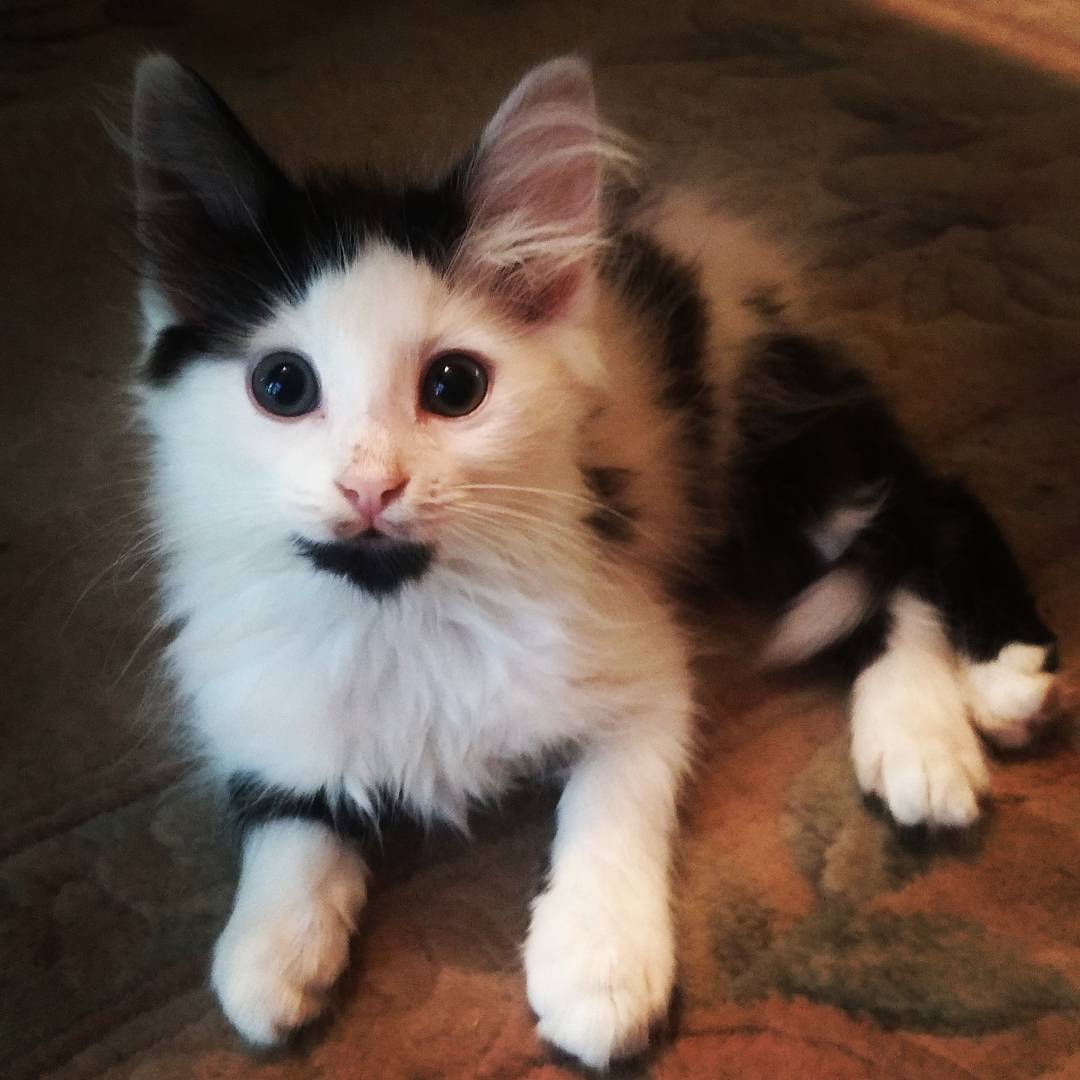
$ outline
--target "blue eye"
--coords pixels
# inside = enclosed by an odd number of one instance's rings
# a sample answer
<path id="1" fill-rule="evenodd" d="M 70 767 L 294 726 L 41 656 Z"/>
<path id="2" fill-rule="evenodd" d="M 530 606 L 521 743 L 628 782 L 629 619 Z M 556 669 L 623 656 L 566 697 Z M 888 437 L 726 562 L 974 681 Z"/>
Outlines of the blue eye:
<path id="1" fill-rule="evenodd" d="M 251 374 L 251 388 L 254 399 L 261 408 L 272 415 L 289 418 L 301 416 L 312 411 L 319 403 L 319 385 L 313 368 L 308 360 L 299 354 L 284 351 L 269 354 L 256 364 Z"/>
<path id="2" fill-rule="evenodd" d="M 425 411 L 444 417 L 459 417 L 469 414 L 479 406 L 486 395 L 488 384 L 487 374 L 483 366 L 470 356 L 459 353 L 446 353 L 436 357 L 430 364 L 421 383 L 420 404 Z"/>

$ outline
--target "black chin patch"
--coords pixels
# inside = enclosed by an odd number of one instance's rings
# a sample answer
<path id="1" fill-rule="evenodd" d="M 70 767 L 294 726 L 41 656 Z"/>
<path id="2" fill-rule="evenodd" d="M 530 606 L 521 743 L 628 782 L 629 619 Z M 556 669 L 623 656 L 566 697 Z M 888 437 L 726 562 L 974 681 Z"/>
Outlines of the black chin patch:
<path id="1" fill-rule="evenodd" d="M 420 579 L 431 565 L 433 548 L 423 543 L 392 538 L 379 534 L 365 534 L 348 541 L 318 543 L 301 538 L 296 539 L 297 547 L 317 568 L 344 578 L 375 597 L 385 597 L 397 592 L 405 583 Z"/>

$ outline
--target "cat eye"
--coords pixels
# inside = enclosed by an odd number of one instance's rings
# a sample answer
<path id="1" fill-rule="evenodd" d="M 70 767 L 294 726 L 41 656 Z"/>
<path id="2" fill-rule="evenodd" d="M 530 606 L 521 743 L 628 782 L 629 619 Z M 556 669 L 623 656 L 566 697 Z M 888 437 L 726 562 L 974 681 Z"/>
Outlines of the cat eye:
<path id="1" fill-rule="evenodd" d="M 445 417 L 462 417 L 472 412 L 483 402 L 488 386 L 488 378 L 484 367 L 470 356 L 459 353 L 445 353 L 435 358 L 428 367 L 420 387 L 420 405 L 426 412 Z"/>
<path id="2" fill-rule="evenodd" d="M 256 403 L 267 412 L 273 415 L 286 418 L 298 417 L 311 411 L 317 406 L 319 399 L 319 385 L 314 371 L 309 361 L 302 356 L 292 352 L 283 351 L 269 354 L 256 364 L 251 373 L 251 390 Z"/>

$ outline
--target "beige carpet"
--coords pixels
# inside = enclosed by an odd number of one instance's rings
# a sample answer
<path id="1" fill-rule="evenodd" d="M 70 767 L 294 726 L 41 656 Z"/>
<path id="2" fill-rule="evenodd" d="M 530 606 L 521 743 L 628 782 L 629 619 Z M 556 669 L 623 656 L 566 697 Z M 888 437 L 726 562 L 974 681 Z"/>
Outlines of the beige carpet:
<path id="1" fill-rule="evenodd" d="M 0 291 L 3 371 L 0 507 L 0 795 L 0 1075 L 16 1078 L 545 1078 L 575 1075 L 534 1040 L 516 955 L 549 826 L 550 796 L 536 797 L 479 826 L 476 845 L 401 843 L 390 853 L 336 1018 L 291 1053 L 256 1059 L 229 1032 L 205 987 L 207 951 L 226 913 L 235 867 L 216 805 L 173 743 L 148 631 L 149 573 L 134 511 L 134 443 L 124 428 L 122 386 L 134 352 L 124 167 L 94 111 L 119 118 L 132 60 L 152 46 L 168 49 L 210 76 L 291 165 L 328 157 L 393 166 L 439 160 L 464 144 L 525 66 L 571 47 L 591 53 L 608 113 L 656 150 L 659 171 L 723 185 L 737 201 L 808 235 L 818 254 L 821 303 L 938 462 L 970 478 L 999 516 L 1036 584 L 1075 680 L 1080 642 L 1080 88 L 1062 75 L 1080 50 L 1073 0 L 1012 6 L 1009 40 L 967 42 L 956 30 L 998 24 L 1004 4 L 970 2 L 971 23 L 935 21 L 945 34 L 872 6 L 837 0 L 583 3 L 570 0 L 368 4 L 331 0 L 10 0 L 0 10 Z M 679 886 L 681 998 L 670 1040 L 624 1074 L 665 1077 L 1055 1077 L 1080 1077 L 1080 792 L 1076 724 L 1069 720 L 1037 750 L 995 765 L 995 804 L 980 830 L 952 843 L 905 844 L 858 800 L 847 763 L 841 702 L 827 690 L 789 681 L 770 686 L 746 673 L 730 631 L 704 678 L 711 714 L 698 788 L 690 796 Z"/>

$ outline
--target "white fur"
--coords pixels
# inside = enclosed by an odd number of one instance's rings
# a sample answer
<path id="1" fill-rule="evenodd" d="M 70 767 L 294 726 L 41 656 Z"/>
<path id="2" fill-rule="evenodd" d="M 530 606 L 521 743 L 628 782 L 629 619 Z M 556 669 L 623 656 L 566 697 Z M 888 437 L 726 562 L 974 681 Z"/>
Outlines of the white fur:
<path id="1" fill-rule="evenodd" d="M 840 567 L 828 573 L 800 593 L 774 629 L 763 650 L 762 659 L 767 666 L 782 666 L 800 663 L 812 657 L 856 628 L 865 617 L 871 602 L 871 591 L 864 573 L 853 567 Z"/>
<path id="2" fill-rule="evenodd" d="M 852 694 L 852 753 L 858 779 L 863 791 L 881 796 L 900 825 L 926 824 L 953 827 L 966 826 L 977 818 L 979 796 L 988 789 L 988 775 L 977 737 L 968 722 L 960 672 L 935 608 L 901 590 L 890 605 L 893 622 L 884 654 L 858 676 Z"/>
<path id="3" fill-rule="evenodd" d="M 212 969 L 212 984 L 229 1019 L 246 1038 L 257 1044 L 273 1043 L 299 1025 L 317 1016 L 325 1006 L 327 994 L 345 967 L 356 917 L 367 896 L 363 861 L 320 825 L 291 819 L 257 827 L 246 840 L 242 875 L 230 921 L 216 944 Z"/>
<path id="4" fill-rule="evenodd" d="M 768 666 L 786 666 L 804 662 L 853 631 L 865 618 L 873 602 L 872 590 L 865 574 L 855 567 L 840 567 L 826 574 L 809 586 L 793 600 L 773 631 L 762 653 L 762 660 Z M 833 564 L 845 553 L 857 537 L 872 521 L 880 509 L 882 499 L 866 499 L 837 507 L 819 522 L 806 530 L 808 537 L 822 558 Z"/>
<path id="5" fill-rule="evenodd" d="M 565 392 L 574 375 L 548 341 L 513 340 L 408 258 L 375 248 L 346 275 L 332 275 L 315 285 L 301 308 L 286 312 L 257 335 L 252 353 L 290 346 L 317 358 L 326 406 L 323 415 L 287 425 L 258 414 L 247 399 L 242 365 L 210 361 L 187 372 L 176 387 L 147 401 L 157 438 L 155 495 L 173 552 L 165 574 L 167 617 L 185 621 L 168 654 L 213 759 L 224 770 L 255 769 L 277 782 L 305 788 L 342 783 L 362 804 L 376 787 L 402 794 L 422 813 L 460 819 L 467 801 L 499 792 L 523 760 L 612 723 L 608 692 L 588 682 L 611 664 L 610 651 L 648 649 L 646 633 L 669 618 L 631 569 L 604 570 L 580 516 L 588 504 L 575 463 L 581 406 Z M 359 456 L 383 468 L 390 457 L 411 479 L 409 490 L 385 518 L 438 545 L 436 565 L 421 585 L 380 603 L 298 559 L 291 536 L 327 539 L 344 505 L 333 478 Z M 417 422 L 413 401 L 423 358 L 446 343 L 498 358 L 489 399 L 474 416 L 454 425 Z M 490 484 L 493 490 L 461 495 L 462 483 Z M 521 485 L 525 492 L 502 491 L 500 484 Z M 581 337 L 571 357 L 591 347 Z"/>
<path id="6" fill-rule="evenodd" d="M 881 508 L 883 498 L 868 499 L 836 507 L 824 519 L 807 530 L 807 535 L 820 555 L 830 563 L 835 562 L 847 551 L 856 538 L 873 520 Z"/>
<path id="7" fill-rule="evenodd" d="M 675 793 L 686 766 L 690 701 L 688 679 L 670 664 L 670 686 L 658 681 L 651 700 L 638 702 L 628 715 L 625 729 L 592 745 L 574 772 L 560 801 L 550 883 L 534 904 L 525 957 L 529 1001 L 538 1016 L 540 1034 L 595 1068 L 605 1068 L 611 1059 L 643 1048 L 651 1025 L 664 1013 L 673 985 L 675 965 L 672 922 L 669 899 L 670 843 L 675 824 Z M 656 648 L 673 650 L 674 642 L 659 640 Z M 671 651 L 666 660 L 675 661 L 679 652 Z"/>
<path id="8" fill-rule="evenodd" d="M 1003 748 L 1014 749 L 1027 745 L 1037 733 L 1048 715 L 1057 676 L 1043 670 L 1047 652 L 1045 647 L 1014 642 L 1002 648 L 994 660 L 979 663 L 968 661 L 964 662 L 965 692 L 973 720 L 988 738 Z"/>

